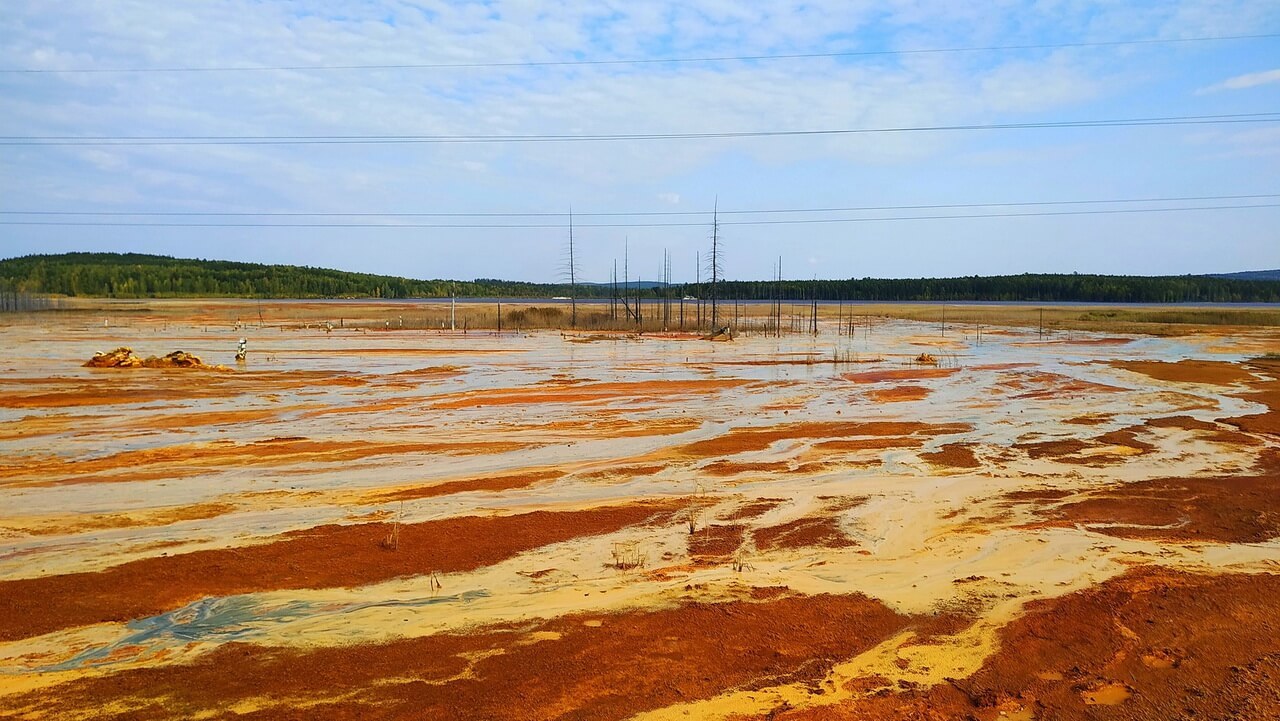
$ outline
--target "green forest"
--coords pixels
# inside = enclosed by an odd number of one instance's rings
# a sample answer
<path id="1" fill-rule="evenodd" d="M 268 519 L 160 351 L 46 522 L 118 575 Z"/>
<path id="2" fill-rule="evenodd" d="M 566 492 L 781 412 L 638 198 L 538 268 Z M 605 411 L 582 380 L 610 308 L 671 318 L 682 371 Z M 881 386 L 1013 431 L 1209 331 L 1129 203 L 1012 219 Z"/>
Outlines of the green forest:
<path id="1" fill-rule="evenodd" d="M 609 284 L 545 284 L 485 279 L 469 281 L 422 280 L 299 266 L 188 259 L 143 254 L 71 253 L 54 255 L 33 255 L 0 260 L 0 293 L 125 298 L 224 297 L 275 298 L 387 298 L 492 297 L 525 298 L 572 296 L 579 298 L 607 298 L 616 291 Z M 1280 302 L 1280 281 L 1234 279 L 1205 276 L 1146 277 L 1075 274 L 1025 274 L 1006 276 L 914 279 L 881 279 L 750 281 L 725 281 L 716 285 L 713 293 L 721 299 L 766 300 L 774 298 L 867 301 L 954 301 L 1215 302 Z M 709 299 L 714 289 L 708 283 L 629 289 L 647 298 L 690 295 Z"/>

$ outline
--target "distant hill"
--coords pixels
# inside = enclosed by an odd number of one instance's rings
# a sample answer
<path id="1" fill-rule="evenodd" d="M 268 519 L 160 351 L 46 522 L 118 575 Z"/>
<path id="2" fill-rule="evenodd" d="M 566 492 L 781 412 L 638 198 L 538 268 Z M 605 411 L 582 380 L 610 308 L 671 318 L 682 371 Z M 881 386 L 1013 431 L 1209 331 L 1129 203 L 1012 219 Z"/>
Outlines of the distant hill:
<path id="1" fill-rule="evenodd" d="M 0 295 L 43 294 L 91 297 L 140 298 L 159 297 L 333 298 L 338 297 L 381 298 L 483 297 L 548 298 L 571 295 L 578 298 L 609 298 L 614 287 L 607 283 L 579 284 L 575 289 L 564 283 L 545 284 L 489 279 L 469 281 L 423 280 L 309 267 L 176 258 L 153 255 L 106 253 L 71 253 L 55 255 L 33 255 L 0 260 Z M 864 301 L 1155 302 L 1280 302 L 1280 280 L 1244 280 L 1234 277 L 1190 276 L 1155 277 L 1066 274 L 1025 274 L 1008 276 L 906 279 L 865 279 L 792 281 L 724 281 L 714 290 L 720 299 L 810 299 Z M 712 290 L 708 283 L 666 286 L 655 281 L 632 281 L 632 290 L 652 298 L 664 295 L 709 298 Z"/>
<path id="2" fill-rule="evenodd" d="M 1209 277 L 1239 280 L 1254 281 L 1280 281 L 1280 269 L 1268 270 L 1247 271 L 1223 274 L 1214 274 Z"/>

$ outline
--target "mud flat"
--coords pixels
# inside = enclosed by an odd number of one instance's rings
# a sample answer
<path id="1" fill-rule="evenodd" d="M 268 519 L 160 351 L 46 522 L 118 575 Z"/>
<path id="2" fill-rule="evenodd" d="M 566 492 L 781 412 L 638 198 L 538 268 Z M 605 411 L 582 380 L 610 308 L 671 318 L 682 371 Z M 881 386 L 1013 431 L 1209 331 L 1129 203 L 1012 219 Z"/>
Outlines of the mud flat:
<path id="1" fill-rule="evenodd" d="M 1155 335 L 1015 328 L 941 329 L 922 308 L 891 309 L 842 336 L 833 308 L 822 309 L 819 336 L 751 336 L 711 344 L 689 333 L 454 332 L 392 326 L 385 306 L 357 302 L 249 305 L 230 301 L 145 302 L 0 318 L 0 679 L 0 718 L 49 719 L 1017 719 L 1280 718 L 1280 361 L 1280 329 L 1258 325 L 1234 335 L 1193 325 Z M 231 369 L 81 367 L 97 351 L 121 346 L 159 357 L 178 349 Z M 250 339 L 247 364 L 232 361 L 240 336 Z M 951 321 L 991 322 L 951 309 Z"/>

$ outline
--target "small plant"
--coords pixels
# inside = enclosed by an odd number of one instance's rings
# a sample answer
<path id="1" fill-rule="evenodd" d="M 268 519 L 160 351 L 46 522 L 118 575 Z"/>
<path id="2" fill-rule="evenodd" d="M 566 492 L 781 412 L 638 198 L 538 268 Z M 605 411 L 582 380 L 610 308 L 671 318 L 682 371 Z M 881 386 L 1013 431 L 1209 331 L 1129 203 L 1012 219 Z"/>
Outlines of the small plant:
<path id="1" fill-rule="evenodd" d="M 640 549 L 638 542 L 614 542 L 612 546 L 612 554 L 613 560 L 612 567 L 618 570 L 627 570 L 644 567 L 647 560 L 646 556 Z"/>
<path id="2" fill-rule="evenodd" d="M 431 571 L 429 578 L 429 583 L 430 589 L 434 592 L 443 588 L 442 584 L 439 579 L 439 575 L 437 571 Z"/>
<path id="3" fill-rule="evenodd" d="M 701 520 L 702 514 L 700 510 L 695 508 L 691 508 L 686 512 L 685 521 L 691 535 L 695 533 Z"/>
<path id="4" fill-rule="evenodd" d="M 736 555 L 732 561 L 732 567 L 735 572 L 740 573 L 747 571 L 755 571 L 754 567 L 748 561 L 745 556 Z"/>
<path id="5" fill-rule="evenodd" d="M 397 551 L 399 546 L 401 521 L 403 517 L 403 502 L 401 502 L 400 507 L 391 529 L 387 536 L 382 540 L 381 544 L 384 549 L 393 551 Z"/>

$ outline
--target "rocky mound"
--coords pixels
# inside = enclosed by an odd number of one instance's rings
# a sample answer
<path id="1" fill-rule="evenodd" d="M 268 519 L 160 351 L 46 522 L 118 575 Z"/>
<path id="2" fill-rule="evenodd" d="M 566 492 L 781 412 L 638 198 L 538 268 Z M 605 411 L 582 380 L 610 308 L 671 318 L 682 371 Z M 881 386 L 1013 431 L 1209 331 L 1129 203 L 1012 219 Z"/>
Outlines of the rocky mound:
<path id="1" fill-rule="evenodd" d="M 137 367 L 158 368 L 209 368 L 220 369 L 224 366 L 208 366 L 198 357 L 180 350 L 172 352 L 162 357 L 151 356 L 144 359 L 135 354 L 130 347 L 120 347 L 107 353 L 97 353 L 83 366 L 99 368 L 133 368 Z"/>

